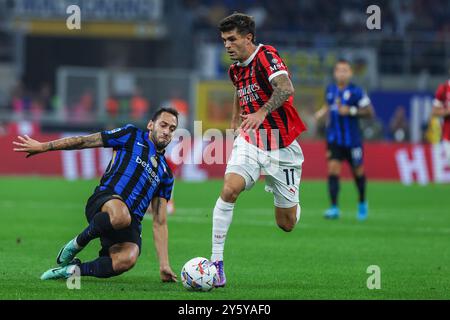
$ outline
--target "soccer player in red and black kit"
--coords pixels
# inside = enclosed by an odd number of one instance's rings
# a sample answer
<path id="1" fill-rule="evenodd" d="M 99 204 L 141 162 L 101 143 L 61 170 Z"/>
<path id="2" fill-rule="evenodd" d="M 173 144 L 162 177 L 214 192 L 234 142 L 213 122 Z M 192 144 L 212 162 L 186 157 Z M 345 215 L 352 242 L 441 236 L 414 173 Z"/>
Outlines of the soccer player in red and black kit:
<path id="1" fill-rule="evenodd" d="M 234 205 L 240 193 L 251 188 L 262 173 L 266 175 L 266 190 L 274 195 L 275 216 L 278 227 L 287 232 L 293 230 L 300 217 L 299 188 L 303 159 L 303 153 L 296 139 L 306 128 L 293 105 L 294 89 L 286 66 L 274 47 L 262 44 L 256 45 L 255 38 L 255 23 L 252 17 L 241 13 L 234 13 L 221 21 L 219 27 L 224 46 L 231 59 L 235 61 L 230 67 L 229 76 L 235 88 L 234 103 L 231 125 L 238 137 L 234 141 L 233 149 L 226 169 L 223 188 L 213 211 L 212 250 L 211 260 L 218 270 L 218 279 L 214 286 L 223 287 L 226 283 L 223 260 L 225 238 L 232 220 Z"/>
<path id="2" fill-rule="evenodd" d="M 446 156 L 448 165 L 450 166 L 450 79 L 444 83 L 439 85 L 435 94 L 435 98 L 433 104 L 433 110 L 432 112 L 433 116 L 441 117 L 443 118 L 442 135 L 442 145 L 445 151 Z"/>

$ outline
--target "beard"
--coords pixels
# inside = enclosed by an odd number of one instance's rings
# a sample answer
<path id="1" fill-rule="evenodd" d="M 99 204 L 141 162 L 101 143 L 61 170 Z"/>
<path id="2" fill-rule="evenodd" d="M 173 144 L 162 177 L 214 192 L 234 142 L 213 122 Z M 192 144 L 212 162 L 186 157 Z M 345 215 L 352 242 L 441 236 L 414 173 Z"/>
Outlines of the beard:
<path id="1" fill-rule="evenodd" d="M 152 140 L 155 145 L 156 149 L 160 151 L 161 150 L 165 149 L 170 142 L 170 140 L 168 141 L 158 140 L 156 132 L 153 132 L 152 135 Z"/>

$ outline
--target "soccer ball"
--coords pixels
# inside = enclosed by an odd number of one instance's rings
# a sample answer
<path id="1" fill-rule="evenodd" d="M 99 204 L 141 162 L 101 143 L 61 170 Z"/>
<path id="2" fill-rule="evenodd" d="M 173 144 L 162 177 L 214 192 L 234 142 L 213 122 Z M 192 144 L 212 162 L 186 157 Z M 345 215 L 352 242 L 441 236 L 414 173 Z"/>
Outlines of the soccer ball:
<path id="1" fill-rule="evenodd" d="M 208 291 L 212 290 L 217 277 L 217 272 L 216 268 L 208 259 L 201 257 L 196 257 L 186 262 L 181 271 L 181 278 L 183 286 L 187 289 L 193 291 Z"/>

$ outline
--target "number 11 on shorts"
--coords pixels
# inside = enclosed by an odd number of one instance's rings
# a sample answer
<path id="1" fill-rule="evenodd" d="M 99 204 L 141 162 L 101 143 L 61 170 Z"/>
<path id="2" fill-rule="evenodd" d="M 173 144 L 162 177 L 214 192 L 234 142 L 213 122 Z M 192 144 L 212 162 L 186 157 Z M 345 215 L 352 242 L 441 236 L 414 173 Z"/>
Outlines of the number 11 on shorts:
<path id="1" fill-rule="evenodd" d="M 283 169 L 284 173 L 285 171 L 286 179 L 286 183 L 287 185 L 294 184 L 295 184 L 294 175 L 294 170 L 293 168 L 291 169 Z M 290 170 L 292 179 L 290 182 L 289 172 Z"/>

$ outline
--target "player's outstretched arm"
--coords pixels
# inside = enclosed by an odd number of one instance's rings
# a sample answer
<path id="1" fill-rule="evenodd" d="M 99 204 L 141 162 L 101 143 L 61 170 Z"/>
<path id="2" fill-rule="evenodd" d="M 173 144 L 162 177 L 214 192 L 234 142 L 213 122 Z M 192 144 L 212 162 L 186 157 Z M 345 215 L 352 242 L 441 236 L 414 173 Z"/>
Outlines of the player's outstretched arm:
<path id="1" fill-rule="evenodd" d="M 272 79 L 270 83 L 274 89 L 270 98 L 264 105 L 264 106 L 254 113 L 245 115 L 240 115 L 243 120 L 241 126 L 242 130 L 245 131 L 249 129 L 257 129 L 264 120 L 267 115 L 276 109 L 282 106 L 287 99 L 294 94 L 294 88 L 290 79 L 287 74 L 280 74 Z"/>
<path id="2" fill-rule="evenodd" d="M 361 117 L 370 118 L 374 118 L 375 116 L 375 112 L 373 107 L 371 104 L 363 108 L 358 108 L 357 112 L 357 116 Z"/>
<path id="3" fill-rule="evenodd" d="M 42 153 L 49 151 L 62 150 L 72 150 L 89 148 L 102 147 L 103 143 L 101 133 L 95 133 L 90 135 L 84 136 L 77 136 L 64 138 L 47 142 L 40 142 L 31 138 L 27 135 L 22 136 L 18 136 L 19 142 L 14 141 L 13 144 L 17 146 L 17 148 L 12 149 L 16 152 L 23 152 L 28 153 L 26 157 L 29 157 L 37 154 Z"/>
<path id="4" fill-rule="evenodd" d="M 314 117 L 317 120 L 315 121 L 320 121 L 322 119 L 327 115 L 329 110 L 328 105 L 324 104 L 319 110 L 315 112 Z"/>
<path id="5" fill-rule="evenodd" d="M 163 198 L 157 197 L 152 200 L 153 228 L 153 237 L 155 246 L 160 264 L 160 277 L 163 282 L 177 282 L 177 276 L 172 270 L 170 266 L 169 260 L 168 249 L 168 238 L 167 215 L 167 200 Z"/>
<path id="6" fill-rule="evenodd" d="M 339 107 L 338 111 L 340 115 L 345 116 L 353 116 L 357 117 L 374 118 L 375 116 L 375 112 L 373 106 L 370 104 L 362 108 L 358 108 L 354 106 L 348 107 L 350 106 L 344 105 Z"/>

